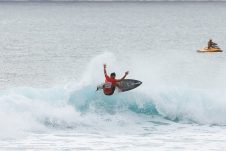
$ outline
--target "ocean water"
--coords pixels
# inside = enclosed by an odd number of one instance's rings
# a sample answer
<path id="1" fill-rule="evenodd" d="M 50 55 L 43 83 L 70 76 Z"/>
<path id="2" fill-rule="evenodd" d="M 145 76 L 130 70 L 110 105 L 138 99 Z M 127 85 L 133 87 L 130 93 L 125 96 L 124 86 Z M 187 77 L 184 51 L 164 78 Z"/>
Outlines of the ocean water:
<path id="1" fill-rule="evenodd" d="M 38 151 L 42 150 L 67 151 L 75 150 L 118 151 L 124 150 L 133 151 L 143 151 L 208 150 L 223 151 L 226 147 L 226 57 L 225 52 L 219 53 L 197 53 L 196 50 L 206 46 L 209 38 L 218 43 L 222 50 L 226 49 L 225 35 L 226 19 L 225 2 L 51 2 L 0 2 L 0 124 L 0 151 L 27 150 Z M 105 96 L 101 91 L 95 92 L 96 86 L 104 81 L 103 66 L 106 62 L 108 73 L 115 71 L 119 79 L 128 70 L 130 71 L 128 78 L 137 79 L 143 82 L 141 86 L 131 91 L 116 94 L 112 96 Z"/>

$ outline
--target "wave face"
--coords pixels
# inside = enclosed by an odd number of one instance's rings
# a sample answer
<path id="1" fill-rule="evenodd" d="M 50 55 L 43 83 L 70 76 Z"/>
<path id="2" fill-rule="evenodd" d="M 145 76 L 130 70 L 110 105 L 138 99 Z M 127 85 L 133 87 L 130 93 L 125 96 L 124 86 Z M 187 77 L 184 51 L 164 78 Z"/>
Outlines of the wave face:
<path id="1" fill-rule="evenodd" d="M 102 69 L 94 69 L 102 64 L 107 59 L 109 63 L 116 64 L 114 54 L 110 53 L 104 53 L 94 58 L 89 64 L 84 74 L 79 82 L 74 82 L 64 87 L 46 89 L 28 88 L 16 88 L 0 92 L 0 118 L 2 121 L 0 127 L 0 131 L 3 136 L 9 136 L 21 133 L 24 131 L 44 131 L 50 129 L 73 129 L 83 131 L 98 129 L 105 130 L 114 129 L 114 127 L 128 129 L 128 127 L 138 123 L 142 124 L 152 120 L 157 120 L 157 122 L 167 122 L 191 123 L 217 125 L 226 125 L 226 117 L 226 93 L 223 91 L 218 91 L 197 89 L 193 89 L 173 87 L 159 87 L 153 83 L 149 84 L 145 78 L 139 77 L 144 83 L 135 90 L 123 93 L 117 93 L 112 96 L 105 96 L 101 91 L 95 92 L 96 85 L 102 81 L 99 77 L 103 76 Z M 111 65 L 109 68 L 112 69 Z"/>

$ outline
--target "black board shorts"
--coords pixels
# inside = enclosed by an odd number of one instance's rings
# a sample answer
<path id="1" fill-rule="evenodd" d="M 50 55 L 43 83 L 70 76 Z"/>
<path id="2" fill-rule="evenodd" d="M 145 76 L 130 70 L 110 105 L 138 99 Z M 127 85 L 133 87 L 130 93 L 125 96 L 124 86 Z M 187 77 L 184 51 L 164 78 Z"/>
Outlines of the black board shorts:
<path id="1" fill-rule="evenodd" d="M 111 88 L 112 92 L 107 94 L 105 92 L 105 95 L 113 95 L 115 90 L 115 86 L 112 86 Z"/>

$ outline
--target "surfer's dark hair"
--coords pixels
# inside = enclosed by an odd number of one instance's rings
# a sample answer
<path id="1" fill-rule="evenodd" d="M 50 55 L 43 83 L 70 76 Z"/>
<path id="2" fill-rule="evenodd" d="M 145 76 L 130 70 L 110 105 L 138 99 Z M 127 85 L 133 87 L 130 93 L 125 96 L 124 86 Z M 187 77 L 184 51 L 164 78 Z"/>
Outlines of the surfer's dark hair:
<path id="1" fill-rule="evenodd" d="M 114 72 L 110 74 L 111 78 L 113 76 L 116 76 L 115 72 Z"/>

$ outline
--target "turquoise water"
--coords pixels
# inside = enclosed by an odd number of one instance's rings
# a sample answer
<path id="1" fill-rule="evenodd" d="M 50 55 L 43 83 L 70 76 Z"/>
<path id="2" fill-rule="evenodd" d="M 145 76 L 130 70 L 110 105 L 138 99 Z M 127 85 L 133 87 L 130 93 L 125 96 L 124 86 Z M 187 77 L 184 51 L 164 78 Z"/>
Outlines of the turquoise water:
<path id="1" fill-rule="evenodd" d="M 10 3 L 0 3 L 0 72 L 0 150 L 131 150 L 221 150 L 225 148 L 226 102 L 226 86 L 225 82 L 226 74 L 225 69 L 226 65 L 225 52 L 219 53 L 197 53 L 196 50 L 206 45 L 209 38 L 218 43 L 223 50 L 226 44 L 224 40 L 226 20 L 225 2 L 107 2 L 71 2 L 65 3 L 61 2 L 51 3 L 36 2 Z M 130 70 L 128 78 L 137 79 L 143 82 L 141 86 L 131 91 L 123 93 L 117 93 L 110 97 L 105 95 L 100 91 L 96 92 L 96 86 L 104 81 L 102 64 L 106 62 L 108 72 L 116 72 L 118 77 L 122 77 L 125 71 Z"/>

